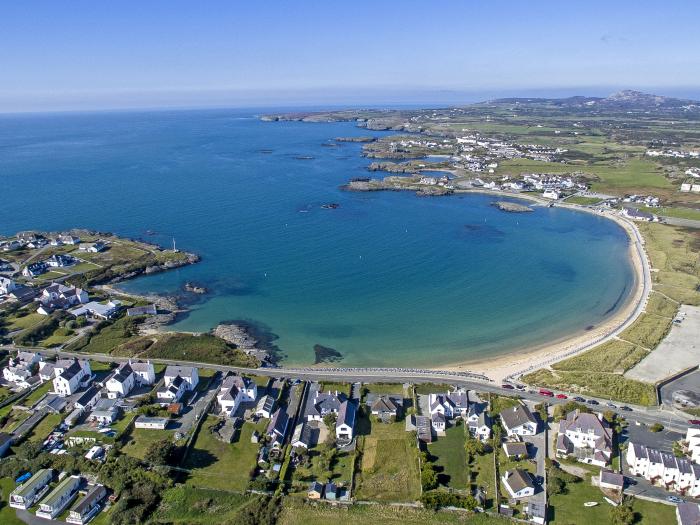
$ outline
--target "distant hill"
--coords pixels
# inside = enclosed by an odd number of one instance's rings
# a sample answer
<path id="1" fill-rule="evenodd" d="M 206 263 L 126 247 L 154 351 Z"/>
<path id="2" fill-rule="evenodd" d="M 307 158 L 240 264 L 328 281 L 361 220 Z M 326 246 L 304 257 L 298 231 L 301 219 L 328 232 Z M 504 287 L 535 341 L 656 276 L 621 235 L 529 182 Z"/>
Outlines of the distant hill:
<path id="1" fill-rule="evenodd" d="M 595 97 L 577 96 L 556 99 L 544 98 L 503 98 L 490 101 L 490 103 L 519 104 L 545 104 L 563 107 L 620 108 L 635 109 L 645 109 L 660 108 L 669 109 L 700 106 L 700 102 L 696 101 L 663 96 L 645 93 L 633 90 L 623 90 L 606 97 Z"/>

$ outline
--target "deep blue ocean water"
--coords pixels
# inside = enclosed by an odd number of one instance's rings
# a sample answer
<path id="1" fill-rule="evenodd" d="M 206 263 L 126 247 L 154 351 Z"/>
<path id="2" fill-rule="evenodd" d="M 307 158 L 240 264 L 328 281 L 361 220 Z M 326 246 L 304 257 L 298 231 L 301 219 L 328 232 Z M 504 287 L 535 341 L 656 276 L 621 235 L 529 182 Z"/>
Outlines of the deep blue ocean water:
<path id="1" fill-rule="evenodd" d="M 421 198 L 409 193 L 349 193 L 338 188 L 350 178 L 367 175 L 359 144 L 344 143 L 336 147 L 323 147 L 333 137 L 368 134 L 349 123 L 263 123 L 248 112 L 232 110 L 8 116 L 0 117 L 0 233 L 9 234 L 25 229 L 59 230 L 74 227 L 92 228 L 169 245 L 174 236 L 179 248 L 202 254 L 201 264 L 132 281 L 123 287 L 134 292 L 176 293 L 187 280 L 200 283 L 212 290 L 174 328 L 206 331 L 222 320 L 247 320 L 274 335 L 289 364 L 312 364 L 315 343 L 339 350 L 346 365 L 432 366 L 514 351 L 550 341 L 597 324 L 621 304 L 633 281 L 625 232 L 611 221 L 581 212 L 539 207 L 530 214 L 508 214 L 491 206 L 494 197 L 479 195 Z M 321 209 L 322 203 L 340 203 L 339 209 Z"/>

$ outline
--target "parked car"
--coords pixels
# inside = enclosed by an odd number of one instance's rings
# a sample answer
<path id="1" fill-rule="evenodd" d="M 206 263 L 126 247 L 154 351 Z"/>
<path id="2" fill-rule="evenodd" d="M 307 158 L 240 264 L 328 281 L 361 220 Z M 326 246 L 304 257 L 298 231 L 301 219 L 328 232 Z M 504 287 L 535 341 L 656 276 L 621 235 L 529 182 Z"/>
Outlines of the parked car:
<path id="1" fill-rule="evenodd" d="M 558 399 L 568 399 L 568 396 L 560 393 L 555 396 Z"/>
<path id="2" fill-rule="evenodd" d="M 607 406 L 613 408 L 617 408 L 617 407 L 614 403 L 610 402 L 606 403 Z"/>
<path id="3" fill-rule="evenodd" d="M 525 385 L 520 384 L 516 384 L 515 387 L 518 390 L 524 391 L 526 387 L 525 386 Z"/>
<path id="4" fill-rule="evenodd" d="M 540 389 L 539 392 L 540 395 L 548 397 L 553 397 L 554 395 L 554 393 L 549 390 L 545 389 Z"/>
<path id="5" fill-rule="evenodd" d="M 501 388 L 511 390 L 515 389 L 513 388 L 515 387 L 509 384 L 505 383 L 501 385 Z"/>
<path id="6" fill-rule="evenodd" d="M 579 396 L 577 396 L 573 398 L 574 401 L 583 403 L 584 401 L 585 403 L 585 399 Z"/>
<path id="7" fill-rule="evenodd" d="M 632 411 L 633 409 L 625 405 L 626 406 L 622 406 L 621 405 L 620 410 L 625 411 Z"/>
<path id="8" fill-rule="evenodd" d="M 680 504 L 678 503 L 682 503 L 685 501 L 683 499 L 676 496 L 671 495 L 666 497 L 666 500 L 673 503 Z"/>
<path id="9" fill-rule="evenodd" d="M 585 402 L 591 405 L 599 405 L 599 402 L 593 399 L 590 399 Z"/>
<path id="10" fill-rule="evenodd" d="M 700 420 L 696 419 L 691 419 L 693 420 L 688 420 L 688 424 L 693 425 L 700 425 Z"/>

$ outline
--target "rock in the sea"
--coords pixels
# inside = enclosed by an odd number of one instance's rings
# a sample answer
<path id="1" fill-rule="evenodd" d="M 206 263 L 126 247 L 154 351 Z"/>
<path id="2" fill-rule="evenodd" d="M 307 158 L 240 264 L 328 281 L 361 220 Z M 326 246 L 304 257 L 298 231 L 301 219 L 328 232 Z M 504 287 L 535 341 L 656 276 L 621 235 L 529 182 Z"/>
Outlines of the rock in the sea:
<path id="1" fill-rule="evenodd" d="M 522 213 L 533 212 L 534 210 L 528 206 L 523 205 L 507 201 L 497 201 L 492 203 L 492 205 L 503 211 L 514 213 Z"/>
<path id="2" fill-rule="evenodd" d="M 332 348 L 316 344 L 314 346 L 315 360 L 315 364 L 326 363 L 331 363 L 341 361 L 343 358 L 342 354 L 338 351 Z"/>

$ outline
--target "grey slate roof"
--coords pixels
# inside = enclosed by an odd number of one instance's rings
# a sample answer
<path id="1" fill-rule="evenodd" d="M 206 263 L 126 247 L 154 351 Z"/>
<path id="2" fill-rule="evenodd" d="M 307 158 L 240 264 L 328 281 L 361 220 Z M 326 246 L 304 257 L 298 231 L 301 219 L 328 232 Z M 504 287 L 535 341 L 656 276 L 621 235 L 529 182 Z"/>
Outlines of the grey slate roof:
<path id="1" fill-rule="evenodd" d="M 503 410 L 499 415 L 503 423 L 510 429 L 529 423 L 535 425 L 538 423 L 530 411 L 526 406 L 518 404 L 520 405 Z"/>

